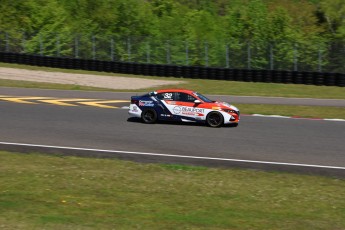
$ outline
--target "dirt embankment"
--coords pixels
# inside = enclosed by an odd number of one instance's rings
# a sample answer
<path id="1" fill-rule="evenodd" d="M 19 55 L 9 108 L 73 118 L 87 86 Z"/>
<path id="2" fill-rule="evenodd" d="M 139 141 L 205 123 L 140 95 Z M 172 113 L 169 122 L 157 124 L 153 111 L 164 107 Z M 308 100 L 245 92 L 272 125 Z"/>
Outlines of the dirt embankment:
<path id="1" fill-rule="evenodd" d="M 59 72 L 54 72 L 31 70 L 20 69 L 0 67 L 0 79 L 18 80 L 25 81 L 41 82 L 48 83 L 65 84 L 96 87 L 112 89 L 140 89 L 159 86 L 178 84 L 183 83 L 182 81 L 154 80 L 128 77 L 113 76 L 109 76 L 86 74 L 65 73 Z"/>

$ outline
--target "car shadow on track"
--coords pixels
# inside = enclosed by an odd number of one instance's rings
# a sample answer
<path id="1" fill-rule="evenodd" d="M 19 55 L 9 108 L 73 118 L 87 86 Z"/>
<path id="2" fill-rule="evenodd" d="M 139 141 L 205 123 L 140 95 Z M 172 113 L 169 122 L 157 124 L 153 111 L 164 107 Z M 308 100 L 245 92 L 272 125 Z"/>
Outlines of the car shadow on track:
<path id="1" fill-rule="evenodd" d="M 207 124 L 202 123 L 186 122 L 170 121 L 157 121 L 156 124 L 172 125 L 189 126 L 196 127 L 200 127 L 211 128 L 206 125 Z M 139 118 L 132 117 L 127 119 L 127 122 L 139 123 L 144 124 L 142 120 Z M 236 127 L 231 124 L 226 124 L 228 125 L 224 125 L 221 127 L 219 128 L 234 128 Z M 153 125 L 151 124 L 146 124 L 149 125 Z"/>

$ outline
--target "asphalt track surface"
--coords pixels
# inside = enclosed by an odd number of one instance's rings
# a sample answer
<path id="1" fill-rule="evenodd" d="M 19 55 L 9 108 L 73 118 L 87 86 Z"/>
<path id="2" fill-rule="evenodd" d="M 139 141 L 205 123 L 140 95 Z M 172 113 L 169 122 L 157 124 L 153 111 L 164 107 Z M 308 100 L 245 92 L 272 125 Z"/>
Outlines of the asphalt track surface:
<path id="1" fill-rule="evenodd" d="M 137 121 L 127 120 L 127 109 L 108 109 L 86 106 L 77 106 L 73 107 L 42 104 L 23 104 L 0 101 L 0 149 L 5 150 L 25 152 L 37 151 L 41 152 L 83 156 L 102 157 L 113 157 L 144 162 L 184 163 L 198 165 L 229 167 L 242 167 L 254 169 L 277 170 L 336 176 L 345 177 L 345 122 L 316 120 L 287 119 L 262 117 L 242 116 L 240 125 L 236 128 L 228 127 L 214 129 L 201 125 L 162 123 L 147 125 Z M 0 88 L 0 95 L 68 97 L 114 99 L 124 99 L 125 94 L 90 92 L 33 90 L 9 88 Z"/>
<path id="2" fill-rule="evenodd" d="M 216 100 L 230 102 L 234 104 L 265 104 L 288 105 L 318 106 L 324 106 L 345 107 L 345 100 L 339 99 L 322 99 L 300 98 L 293 98 L 271 97 L 240 96 L 233 96 L 213 95 L 209 98 Z M 0 87 L 0 95 L 32 96 L 55 97 L 64 97 L 68 98 L 72 97 L 89 98 L 115 99 L 122 100 L 129 100 L 131 95 L 140 95 L 144 93 L 125 93 L 127 92 L 120 93 L 108 92 L 76 91 L 56 90 L 28 89 L 22 88 Z"/>

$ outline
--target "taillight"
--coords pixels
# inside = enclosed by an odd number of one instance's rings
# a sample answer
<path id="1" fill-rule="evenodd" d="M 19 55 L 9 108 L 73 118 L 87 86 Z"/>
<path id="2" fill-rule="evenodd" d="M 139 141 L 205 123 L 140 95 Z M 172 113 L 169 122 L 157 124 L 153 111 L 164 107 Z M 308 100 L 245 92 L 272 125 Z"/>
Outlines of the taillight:
<path id="1" fill-rule="evenodd" d="M 131 99 L 131 104 L 137 104 L 138 102 L 139 101 L 135 99 Z"/>

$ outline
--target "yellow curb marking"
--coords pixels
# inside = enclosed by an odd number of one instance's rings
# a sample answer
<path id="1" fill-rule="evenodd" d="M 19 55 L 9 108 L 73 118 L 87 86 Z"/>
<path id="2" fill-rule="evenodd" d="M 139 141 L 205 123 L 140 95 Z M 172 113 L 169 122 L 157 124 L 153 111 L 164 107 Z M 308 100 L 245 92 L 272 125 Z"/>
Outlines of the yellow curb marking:
<path id="1" fill-rule="evenodd" d="M 104 105 L 105 104 L 111 104 L 118 103 L 131 102 L 128 100 L 114 100 L 94 99 L 72 98 L 65 98 L 43 97 L 16 97 L 10 96 L 0 95 L 0 101 L 6 101 L 18 103 L 33 104 L 45 103 L 57 105 L 62 106 L 79 106 L 78 104 L 103 108 L 120 108 L 116 106 Z M 30 100 L 34 100 L 35 102 L 31 101 L 27 101 Z M 67 103 L 67 102 L 71 102 L 71 103 Z M 76 103 L 74 104 L 70 104 L 72 103 Z"/>
<path id="2" fill-rule="evenodd" d="M 50 100 L 52 99 L 48 100 L 37 100 L 41 102 L 53 104 L 63 106 L 78 106 L 78 105 L 66 103 L 64 102 L 74 102 L 85 101 L 89 101 L 98 100 L 96 99 L 79 99 L 75 98 L 77 99 L 56 99 Z"/>
<path id="3" fill-rule="evenodd" d="M 103 101 L 86 102 L 78 102 L 79 104 L 83 104 L 85 105 L 98 107 L 105 108 L 118 108 L 120 107 L 105 105 L 102 104 L 118 103 L 125 102 L 130 102 L 127 100 L 105 100 Z"/>
<path id="4" fill-rule="evenodd" d="M 50 99 L 46 97 L 0 97 L 0 100 L 8 101 L 17 103 L 34 104 L 38 104 L 37 102 L 33 102 L 27 101 L 25 100 L 33 100 L 46 99 Z"/>

